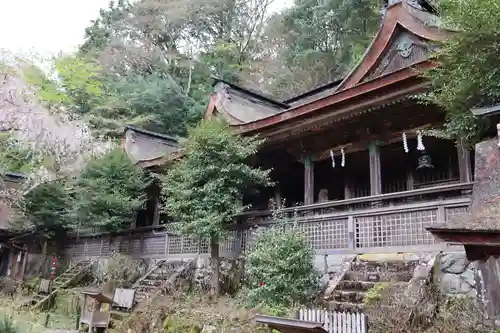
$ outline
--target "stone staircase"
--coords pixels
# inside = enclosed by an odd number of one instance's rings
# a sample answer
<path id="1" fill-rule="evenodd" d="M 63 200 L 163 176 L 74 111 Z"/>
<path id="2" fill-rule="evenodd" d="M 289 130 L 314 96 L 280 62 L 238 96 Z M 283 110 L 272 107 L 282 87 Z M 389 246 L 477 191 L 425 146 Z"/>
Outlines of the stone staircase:
<path id="1" fill-rule="evenodd" d="M 414 271 L 419 262 L 415 261 L 394 260 L 390 261 L 364 260 L 358 257 L 350 264 L 350 266 L 338 283 L 333 291 L 327 299 L 330 310 L 340 311 L 359 312 L 363 310 L 365 297 L 372 288 L 376 287 L 378 283 L 386 283 L 395 284 L 406 283 L 411 280 Z"/>
<path id="2" fill-rule="evenodd" d="M 45 294 L 39 293 L 35 294 L 31 302 L 32 304 L 32 309 L 37 309 L 41 308 L 54 296 L 61 290 L 66 288 L 82 280 L 92 268 L 93 262 L 89 260 L 83 260 L 72 266 L 60 275 L 55 278 L 52 285 L 51 291 L 49 294 Z"/>
<path id="3" fill-rule="evenodd" d="M 176 271 L 186 263 L 185 261 L 174 261 L 162 260 L 159 262 L 157 262 L 154 268 L 135 283 L 133 287 L 136 291 L 135 303 L 138 304 L 143 302 L 149 297 L 154 294 L 162 288 L 165 287 L 168 280 Z"/>
<path id="4" fill-rule="evenodd" d="M 149 300 L 153 298 L 176 283 L 179 277 L 184 277 L 185 272 L 190 269 L 195 261 L 193 259 L 188 261 L 174 260 L 161 260 L 155 263 L 153 267 L 148 272 L 135 282 L 135 284 L 131 288 L 136 290 L 133 309 L 126 310 L 114 309 L 111 312 L 111 316 L 114 328 L 119 322 L 122 321 L 136 311 L 140 311 L 147 306 Z"/>

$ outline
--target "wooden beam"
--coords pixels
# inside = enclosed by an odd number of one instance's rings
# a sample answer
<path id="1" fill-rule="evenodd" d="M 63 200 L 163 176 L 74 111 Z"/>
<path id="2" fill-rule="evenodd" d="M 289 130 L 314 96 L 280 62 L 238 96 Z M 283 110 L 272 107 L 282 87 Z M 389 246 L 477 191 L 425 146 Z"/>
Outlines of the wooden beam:
<path id="1" fill-rule="evenodd" d="M 158 196 L 155 200 L 154 212 L 153 217 L 152 225 L 155 226 L 159 225 L 160 219 L 160 204 L 159 202 L 160 200 Z"/>
<path id="2" fill-rule="evenodd" d="M 473 180 L 472 168 L 471 161 L 470 150 L 463 145 L 459 139 L 457 142 L 458 165 L 459 168 L 460 182 L 472 182 Z"/>
<path id="3" fill-rule="evenodd" d="M 365 151 L 371 142 L 377 141 L 383 143 L 383 145 L 388 145 L 397 142 L 401 142 L 403 133 L 405 133 L 408 139 L 416 138 L 417 134 L 416 133 L 420 130 L 424 130 L 430 128 L 433 124 L 428 124 L 414 128 L 396 132 L 384 135 L 375 135 L 371 136 L 369 140 L 366 140 L 354 143 L 351 143 L 344 145 L 335 146 L 330 149 L 321 152 L 313 155 L 312 160 L 315 161 L 323 160 L 329 158 L 330 158 L 330 150 L 337 152 L 343 149 L 346 154 L 353 153 L 361 151 Z"/>
<path id="4" fill-rule="evenodd" d="M 304 159 L 304 204 L 306 205 L 314 203 L 314 164 L 309 157 L 308 157 Z"/>
<path id="5" fill-rule="evenodd" d="M 370 195 L 378 195 L 382 193 L 381 171 L 380 156 L 380 148 L 378 142 L 372 141 L 369 145 L 369 158 L 370 180 Z"/>

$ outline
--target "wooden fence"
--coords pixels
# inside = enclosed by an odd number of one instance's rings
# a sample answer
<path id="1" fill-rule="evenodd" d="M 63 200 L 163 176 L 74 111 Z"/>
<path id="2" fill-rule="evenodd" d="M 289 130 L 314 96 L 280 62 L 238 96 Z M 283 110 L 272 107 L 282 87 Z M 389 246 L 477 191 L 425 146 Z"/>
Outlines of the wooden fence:
<path id="1" fill-rule="evenodd" d="M 290 220 L 289 226 L 297 228 L 309 239 L 311 245 L 318 255 L 325 255 L 367 253 L 432 251 L 451 250 L 446 243 L 439 243 L 425 228 L 443 222 L 452 223 L 457 216 L 465 213 L 470 203 L 470 196 L 461 192 L 471 191 L 472 183 L 464 183 L 424 189 L 330 202 L 284 209 Z M 209 240 L 199 241 L 188 236 L 176 234 L 174 224 L 168 224 L 164 226 L 155 226 L 156 230 L 126 230 L 119 235 L 82 236 L 68 241 L 63 250 L 63 256 L 69 259 L 108 257 L 115 252 L 141 258 L 165 259 L 186 258 L 209 254 Z M 276 221 L 272 219 L 270 212 L 248 212 L 239 216 L 239 223 L 230 226 L 226 237 L 220 241 L 220 254 L 224 257 L 234 257 L 250 249 L 257 230 L 277 226 Z M 446 197 L 454 193 L 457 197 Z"/>
<path id="2" fill-rule="evenodd" d="M 362 313 L 356 313 L 340 312 L 317 309 L 301 309 L 298 313 L 298 319 L 300 320 L 323 323 L 323 328 L 330 333 L 368 333 L 367 316 Z"/>

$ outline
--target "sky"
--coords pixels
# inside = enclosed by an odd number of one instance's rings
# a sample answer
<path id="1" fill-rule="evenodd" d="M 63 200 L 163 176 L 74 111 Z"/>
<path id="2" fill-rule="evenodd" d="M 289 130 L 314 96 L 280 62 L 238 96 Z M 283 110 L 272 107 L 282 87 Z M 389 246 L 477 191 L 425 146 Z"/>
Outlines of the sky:
<path id="1" fill-rule="evenodd" d="M 99 9 L 107 6 L 109 0 L 0 0 L 0 49 L 6 49 L 13 52 L 28 55 L 35 55 L 46 57 L 62 52 L 66 53 L 74 51 L 83 40 L 84 30 L 92 19 L 97 17 Z M 293 0 L 274 0 L 273 9 L 277 10 L 291 4 Z"/>

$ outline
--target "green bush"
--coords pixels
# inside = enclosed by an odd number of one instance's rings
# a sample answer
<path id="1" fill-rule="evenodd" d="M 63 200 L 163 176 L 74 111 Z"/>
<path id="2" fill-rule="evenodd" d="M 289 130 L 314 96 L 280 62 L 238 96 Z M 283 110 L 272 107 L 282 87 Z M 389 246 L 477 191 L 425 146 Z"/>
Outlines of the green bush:
<path id="1" fill-rule="evenodd" d="M 20 329 L 15 326 L 13 321 L 12 318 L 5 315 L 4 315 L 2 319 L 0 321 L 0 333 L 20 333 Z"/>
<path id="2" fill-rule="evenodd" d="M 314 251 L 303 233 L 297 227 L 278 225 L 278 226 L 257 232 L 252 248 L 246 257 L 248 280 L 248 290 L 245 297 L 249 306 L 256 306 L 262 304 L 278 309 L 296 304 L 302 304 L 310 300 L 317 289 L 319 279 L 319 275 L 314 266 Z"/>

